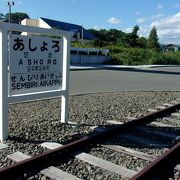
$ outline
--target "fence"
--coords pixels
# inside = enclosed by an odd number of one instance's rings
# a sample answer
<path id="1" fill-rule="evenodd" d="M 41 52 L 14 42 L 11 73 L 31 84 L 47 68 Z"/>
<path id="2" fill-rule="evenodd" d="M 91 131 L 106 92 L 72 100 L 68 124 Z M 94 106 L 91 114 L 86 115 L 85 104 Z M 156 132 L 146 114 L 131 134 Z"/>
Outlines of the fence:
<path id="1" fill-rule="evenodd" d="M 71 47 L 70 63 L 73 64 L 103 64 L 105 62 L 109 61 L 111 59 L 109 55 L 108 57 L 109 50 L 104 50 L 93 48 L 77 48 Z"/>

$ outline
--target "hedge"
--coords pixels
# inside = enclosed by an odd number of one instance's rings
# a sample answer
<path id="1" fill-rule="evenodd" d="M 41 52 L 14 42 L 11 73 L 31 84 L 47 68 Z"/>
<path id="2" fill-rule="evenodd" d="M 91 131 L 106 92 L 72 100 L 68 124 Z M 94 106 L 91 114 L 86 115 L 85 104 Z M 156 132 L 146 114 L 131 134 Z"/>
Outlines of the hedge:
<path id="1" fill-rule="evenodd" d="M 167 65 L 168 64 L 180 64 L 180 52 L 157 52 L 153 50 L 138 48 L 130 48 L 118 47 L 115 46 L 111 47 L 105 47 L 110 50 L 111 59 L 108 63 L 107 61 L 106 64 L 110 64 L 127 65 L 136 65 L 155 64 L 163 64 Z"/>

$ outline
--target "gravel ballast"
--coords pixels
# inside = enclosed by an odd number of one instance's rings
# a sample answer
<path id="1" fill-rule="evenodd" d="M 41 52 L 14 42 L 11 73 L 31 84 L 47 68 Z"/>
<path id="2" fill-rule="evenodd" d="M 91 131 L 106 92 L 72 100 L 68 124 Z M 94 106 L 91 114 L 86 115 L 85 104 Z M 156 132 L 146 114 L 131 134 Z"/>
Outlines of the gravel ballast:
<path id="1" fill-rule="evenodd" d="M 101 125 L 107 125 L 106 120 L 116 120 L 122 121 L 123 117 L 130 116 L 138 116 L 145 113 L 148 108 L 153 108 L 158 105 L 169 102 L 176 99 L 180 97 L 180 92 L 120 92 L 118 93 L 102 93 L 82 95 L 74 96 L 70 96 L 69 107 L 69 120 L 79 124 L 80 126 L 74 126 L 65 124 L 61 124 L 60 119 L 60 98 L 31 102 L 26 103 L 12 104 L 9 107 L 9 135 L 10 139 L 20 139 L 25 142 L 33 141 L 37 142 L 42 141 L 53 141 L 60 142 L 64 141 L 64 137 L 70 133 L 78 131 L 82 133 L 88 131 L 89 131 L 90 126 Z"/>
<path id="2" fill-rule="evenodd" d="M 5 155 L 16 151 L 20 151 L 28 155 L 34 156 L 35 155 L 46 151 L 48 150 L 41 147 L 41 142 L 50 141 L 65 144 L 73 139 L 73 134 L 80 133 L 85 135 L 92 131 L 91 126 L 104 125 L 108 125 L 107 120 L 126 121 L 123 117 L 138 117 L 146 113 L 148 109 L 163 105 L 163 103 L 168 103 L 180 97 L 180 92 L 116 92 L 112 93 L 99 93 L 71 96 L 69 97 L 69 120 L 78 124 L 62 124 L 60 121 L 60 108 L 61 102 L 60 98 L 49 99 L 45 100 L 13 104 L 9 104 L 9 138 L 5 143 L 10 147 L 0 150 L 0 161 L 1 159 L 0 168 L 13 163 L 6 158 Z M 154 155 L 162 154 L 162 150 L 159 151 L 151 149 L 149 153 L 147 148 L 141 149 L 138 150 Z M 143 168 L 135 166 L 130 168 L 134 169 Z M 89 168 L 85 174 L 93 169 Z M 107 174 L 107 179 L 112 175 Z M 147 164 L 142 161 L 143 166 Z M 130 158 L 129 162 L 135 159 Z M 98 157 L 101 157 L 100 153 Z"/>

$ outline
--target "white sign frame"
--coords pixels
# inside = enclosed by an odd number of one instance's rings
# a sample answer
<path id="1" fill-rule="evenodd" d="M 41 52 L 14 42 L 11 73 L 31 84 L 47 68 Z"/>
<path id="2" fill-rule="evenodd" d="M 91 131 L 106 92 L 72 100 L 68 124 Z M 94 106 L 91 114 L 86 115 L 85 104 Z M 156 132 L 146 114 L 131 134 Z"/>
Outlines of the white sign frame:
<path id="1" fill-rule="evenodd" d="M 69 78 L 70 56 L 70 41 L 73 34 L 73 33 L 65 31 L 52 29 L 48 29 L 21 25 L 8 23 L 0 23 L 0 140 L 1 142 L 7 139 L 8 137 L 8 104 L 10 103 L 14 103 L 26 101 L 31 101 L 49 98 L 54 97 L 61 96 L 61 122 L 63 123 L 67 123 L 68 121 L 68 111 L 69 89 Z M 44 34 L 49 35 L 60 36 L 63 40 L 63 58 L 62 81 L 62 87 L 61 89 L 46 91 L 31 93 L 22 94 L 14 95 L 10 95 L 9 78 L 9 68 L 8 70 L 9 57 L 10 57 L 8 49 L 9 47 L 8 43 L 8 39 L 9 33 L 10 35 L 12 31 L 24 32 L 28 32 L 34 34 Z"/>
<path id="2" fill-rule="evenodd" d="M 10 95 L 21 94 L 25 94 L 35 92 L 55 90 L 60 88 L 58 87 L 62 85 L 62 80 L 63 46 L 63 42 L 62 38 L 54 38 L 38 36 L 26 36 L 14 34 L 10 34 L 10 60 L 9 64 L 10 80 Z"/>

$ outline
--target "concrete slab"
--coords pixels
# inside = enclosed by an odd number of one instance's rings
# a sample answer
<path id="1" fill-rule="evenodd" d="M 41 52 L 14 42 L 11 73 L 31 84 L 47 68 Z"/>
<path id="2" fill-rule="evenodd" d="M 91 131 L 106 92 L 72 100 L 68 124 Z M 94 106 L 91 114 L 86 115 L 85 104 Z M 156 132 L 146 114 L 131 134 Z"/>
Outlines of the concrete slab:
<path id="1" fill-rule="evenodd" d="M 68 121 L 68 124 L 73 125 L 77 125 L 78 123 L 72 121 Z"/>
<path id="2" fill-rule="evenodd" d="M 76 128 L 78 125 L 78 123 L 72 121 L 68 121 L 68 124 L 73 126 L 72 127 L 72 128 Z"/>
<path id="3" fill-rule="evenodd" d="M 108 120 L 107 123 L 117 125 L 122 125 L 123 123 L 123 122 L 112 120 Z"/>
<path id="4" fill-rule="evenodd" d="M 61 170 L 55 167 L 51 166 L 51 167 L 45 169 L 41 171 L 41 175 L 42 174 L 47 177 L 54 180 L 81 180 L 75 176 Z"/>
<path id="5" fill-rule="evenodd" d="M 159 110 L 155 109 L 150 109 L 152 108 L 146 110 L 149 112 L 157 112 Z"/>
<path id="6" fill-rule="evenodd" d="M 163 136 L 171 138 L 175 138 L 177 135 L 169 133 L 163 132 L 164 131 L 154 130 L 149 129 L 151 128 L 143 127 L 137 127 L 134 129 L 138 129 L 138 130 L 152 134 Z M 124 123 L 117 121 L 116 121 L 106 121 L 111 124 L 114 124 L 117 125 L 115 124 L 120 125 Z"/>
<path id="7" fill-rule="evenodd" d="M 161 127 L 170 127 L 174 128 L 175 126 L 168 124 L 166 124 L 158 122 L 154 122 L 150 123 L 150 124 Z"/>
<path id="8" fill-rule="evenodd" d="M 152 161 L 156 159 L 157 158 L 156 156 L 152 156 L 148 154 L 138 151 L 136 151 L 132 149 L 118 145 L 113 145 L 105 144 L 101 146 L 103 146 L 103 147 L 114 150 L 115 151 L 130 155 L 135 157 L 149 161 Z"/>
<path id="9" fill-rule="evenodd" d="M 93 126 L 89 128 L 92 130 L 98 132 L 103 132 L 107 129 L 97 126 Z"/>
<path id="10" fill-rule="evenodd" d="M 180 172 L 180 164 L 177 164 L 174 169 L 179 172 Z"/>
<path id="11" fill-rule="evenodd" d="M 170 115 L 180 118 L 180 113 L 173 113 Z"/>
<path id="12" fill-rule="evenodd" d="M 40 145 L 43 147 L 51 150 L 54 149 L 64 146 L 63 145 L 58 143 L 52 142 L 45 142 Z"/>
<path id="13" fill-rule="evenodd" d="M 160 136 L 174 139 L 177 135 L 175 134 L 165 132 L 158 130 L 154 130 L 153 128 L 153 130 L 149 128 L 143 127 L 136 127 L 135 129 L 148 133 L 153 135 L 157 135 Z"/>
<path id="14" fill-rule="evenodd" d="M 164 103 L 163 106 L 170 107 L 174 105 L 169 103 Z"/>
<path id="15" fill-rule="evenodd" d="M 122 117 L 125 119 L 130 120 L 134 120 L 138 118 L 134 117 L 126 116 L 128 117 Z"/>
<path id="16" fill-rule="evenodd" d="M 3 143 L 0 143 L 0 150 L 8 147 L 9 146 Z"/>
<path id="17" fill-rule="evenodd" d="M 15 162 L 18 162 L 31 158 L 31 156 L 25 154 L 19 151 L 16 152 L 12 154 L 6 156 L 8 157 L 8 158 Z"/>
<path id="18" fill-rule="evenodd" d="M 135 142 L 149 146 L 151 146 L 159 148 L 168 148 L 169 146 L 165 144 L 160 144 L 159 142 L 155 141 L 149 139 L 136 136 L 126 133 L 127 134 L 118 135 L 121 137 Z"/>
<path id="19" fill-rule="evenodd" d="M 157 109 L 160 110 L 166 109 L 168 107 L 162 106 L 156 106 Z"/>
<path id="20" fill-rule="evenodd" d="M 171 101 L 172 104 L 179 104 L 180 102 L 175 100 L 176 101 Z"/>
<path id="21" fill-rule="evenodd" d="M 102 169 L 104 169 L 111 172 L 115 173 L 124 177 L 128 177 L 129 178 L 135 175 L 137 172 L 133 170 L 125 168 L 125 167 L 118 165 L 115 164 L 105 160 L 99 158 L 88 154 L 83 152 L 84 153 L 81 153 L 75 156 L 77 159 L 81 160 L 90 164 L 98 167 Z"/>

